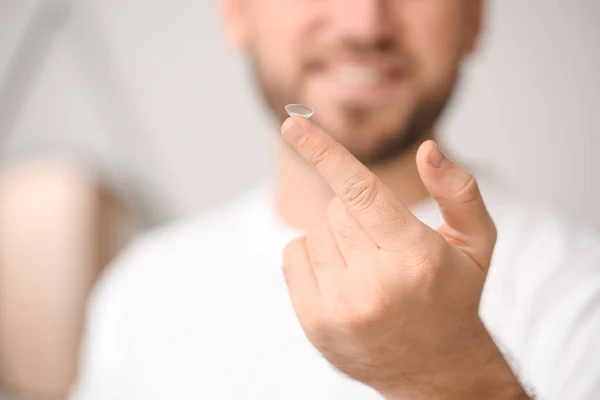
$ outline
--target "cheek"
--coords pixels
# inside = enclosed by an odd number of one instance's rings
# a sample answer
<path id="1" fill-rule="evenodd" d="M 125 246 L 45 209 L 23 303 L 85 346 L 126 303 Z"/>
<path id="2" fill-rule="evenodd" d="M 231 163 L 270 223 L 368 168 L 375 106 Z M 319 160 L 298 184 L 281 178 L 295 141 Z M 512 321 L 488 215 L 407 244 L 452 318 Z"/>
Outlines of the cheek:
<path id="1" fill-rule="evenodd" d="M 268 79 L 280 82 L 291 82 L 297 74 L 301 63 L 301 50 L 306 39 L 306 28 L 309 22 L 310 15 L 305 15 L 295 3 L 300 2 L 291 0 L 286 1 L 279 0 L 275 1 L 268 1 L 268 7 L 262 7 L 261 12 L 256 12 L 253 19 L 252 40 L 253 51 Z"/>
<path id="2" fill-rule="evenodd" d="M 460 9 L 453 0 L 424 0 L 411 2 L 403 14 L 407 16 L 404 21 L 404 43 L 414 63 L 413 67 L 415 72 L 419 74 L 419 78 L 424 82 L 431 84 L 447 79 L 453 72 L 460 54 L 461 32 L 462 19 L 459 11 Z"/>

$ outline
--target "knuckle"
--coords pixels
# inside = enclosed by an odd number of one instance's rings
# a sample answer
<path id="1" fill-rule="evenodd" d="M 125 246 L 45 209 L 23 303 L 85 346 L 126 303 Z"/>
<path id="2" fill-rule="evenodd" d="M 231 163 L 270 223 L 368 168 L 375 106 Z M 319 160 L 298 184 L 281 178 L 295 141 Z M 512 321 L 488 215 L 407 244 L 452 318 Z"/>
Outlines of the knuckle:
<path id="1" fill-rule="evenodd" d="M 336 228 L 337 234 L 339 238 L 348 249 L 354 250 L 360 248 L 360 241 L 357 237 L 356 233 L 354 231 L 353 227 L 347 224 L 342 224 Z"/>
<path id="2" fill-rule="evenodd" d="M 469 175 L 465 182 L 456 193 L 454 197 L 459 201 L 466 204 L 470 204 L 478 201 L 480 197 L 478 184 L 475 178 L 471 175 Z"/>
<path id="3" fill-rule="evenodd" d="M 306 251 L 311 263 L 315 269 L 319 269 L 324 268 L 328 265 L 329 259 L 329 255 L 327 250 L 319 238 L 314 236 L 307 236 L 307 242 Z"/>
<path id="4" fill-rule="evenodd" d="M 402 271 L 419 280 L 420 277 L 427 276 L 430 274 L 432 265 L 435 265 L 432 255 L 425 252 L 416 252 L 406 258 L 406 260 L 403 265 Z"/>
<path id="5" fill-rule="evenodd" d="M 446 224 L 445 224 L 437 230 L 444 235 L 445 240 L 450 244 L 457 247 L 462 248 L 468 248 L 470 241 L 470 237 L 461 232 Z"/>
<path id="6" fill-rule="evenodd" d="M 426 255 L 428 252 L 428 243 L 432 238 L 431 231 L 427 226 L 419 224 L 415 226 L 403 226 L 401 232 L 399 235 L 399 244 L 396 250 L 406 255 Z"/>
<path id="7" fill-rule="evenodd" d="M 316 167 L 321 166 L 325 164 L 332 158 L 333 154 L 330 148 L 323 145 L 317 144 L 311 149 L 310 156 L 311 163 Z"/>
<path id="8" fill-rule="evenodd" d="M 411 267 L 402 271 L 402 278 L 412 290 L 422 291 L 425 288 L 429 287 L 437 278 L 439 269 L 435 263 L 423 262 L 419 264 L 415 264 Z"/>
<path id="9" fill-rule="evenodd" d="M 315 270 L 322 270 L 326 269 L 329 264 L 327 258 L 325 254 L 322 250 L 313 248 L 308 248 L 308 254 L 312 265 Z"/>
<path id="10" fill-rule="evenodd" d="M 376 199 L 376 179 L 370 175 L 365 176 L 359 176 L 351 178 L 342 186 L 342 196 L 350 206 L 359 208 L 360 209 L 366 209 L 372 206 Z"/>
<path id="11" fill-rule="evenodd" d="M 406 252 L 407 255 L 402 265 L 395 269 L 401 271 L 402 279 L 407 280 L 417 285 L 428 282 L 432 282 L 437 275 L 443 265 L 446 254 L 446 247 L 443 243 L 443 239 L 439 239 L 439 243 L 430 244 L 426 246 L 422 245 Z"/>

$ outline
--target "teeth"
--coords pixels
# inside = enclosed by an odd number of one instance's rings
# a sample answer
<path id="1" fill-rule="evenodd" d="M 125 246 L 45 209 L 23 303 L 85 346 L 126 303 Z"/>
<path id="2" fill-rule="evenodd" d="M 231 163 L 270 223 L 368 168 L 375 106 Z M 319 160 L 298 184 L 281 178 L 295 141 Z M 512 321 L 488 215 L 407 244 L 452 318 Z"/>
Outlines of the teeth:
<path id="1" fill-rule="evenodd" d="M 339 80 L 349 84 L 360 85 L 369 85 L 376 84 L 382 79 L 382 75 L 376 69 L 355 65 L 345 65 L 337 68 L 335 72 L 336 76 Z"/>

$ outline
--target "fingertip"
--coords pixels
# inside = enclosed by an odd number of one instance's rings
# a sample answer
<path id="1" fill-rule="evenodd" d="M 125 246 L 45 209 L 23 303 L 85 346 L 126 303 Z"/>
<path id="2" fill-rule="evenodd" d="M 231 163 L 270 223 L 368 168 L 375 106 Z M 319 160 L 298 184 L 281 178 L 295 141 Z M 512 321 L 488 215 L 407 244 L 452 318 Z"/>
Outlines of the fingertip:
<path id="1" fill-rule="evenodd" d="M 428 161 L 429 165 L 435 169 L 440 171 L 446 169 L 449 164 L 449 161 L 447 157 L 437 144 L 429 151 Z"/>
<path id="2" fill-rule="evenodd" d="M 293 259 L 299 255 L 303 255 L 303 249 L 305 249 L 306 243 L 306 236 L 301 236 L 295 238 L 288 243 L 284 248 L 283 253 L 283 257 L 284 265 L 288 261 Z"/>
<path id="3" fill-rule="evenodd" d="M 296 147 L 300 145 L 306 140 L 307 134 L 307 130 L 298 120 L 290 118 L 283 123 L 281 130 L 281 134 L 284 139 L 290 144 Z"/>
<path id="4" fill-rule="evenodd" d="M 437 145 L 435 141 L 431 140 L 427 140 L 419 146 L 416 156 L 416 161 L 419 166 L 420 167 L 424 166 L 429 168 L 429 158 L 432 151 Z"/>
<path id="5" fill-rule="evenodd" d="M 306 123 L 308 122 L 305 118 L 297 116 L 293 116 L 288 118 L 282 123 L 281 130 L 282 134 L 289 128 L 294 125 L 298 124 L 303 127 L 306 128 Z"/>
<path id="6" fill-rule="evenodd" d="M 435 180 L 440 177 L 440 172 L 446 172 L 451 164 L 451 160 L 444 154 L 437 143 L 432 140 L 428 140 L 423 142 L 417 151 L 416 159 L 417 167 L 422 179 L 429 180 L 433 179 Z"/>

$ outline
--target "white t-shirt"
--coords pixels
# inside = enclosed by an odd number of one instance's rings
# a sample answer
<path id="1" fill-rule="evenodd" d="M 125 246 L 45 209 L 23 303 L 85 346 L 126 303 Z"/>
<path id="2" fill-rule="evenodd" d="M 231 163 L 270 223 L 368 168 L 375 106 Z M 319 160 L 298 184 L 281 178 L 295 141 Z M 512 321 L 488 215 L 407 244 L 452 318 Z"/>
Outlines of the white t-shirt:
<path id="1" fill-rule="evenodd" d="M 297 234 L 286 228 L 273 213 L 270 185 L 265 185 L 204 216 L 171 226 L 142 238 L 104 276 L 92 300 L 79 381 L 72 399 L 98 400 L 145 399 L 303 399 L 380 399 L 379 395 L 369 388 L 346 377 L 330 366 L 305 338 L 291 306 L 281 268 L 282 248 Z M 515 200 L 498 187 L 480 182 L 484 197 L 498 228 L 499 235 L 481 306 L 482 318 L 524 383 L 534 387 L 539 399 L 600 399 L 600 239 L 597 233 L 561 223 L 554 214 Z M 434 201 L 427 201 L 412 210 L 416 216 L 431 227 L 439 226 L 443 219 Z"/>

